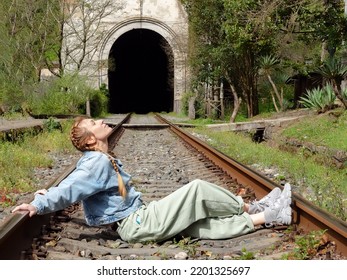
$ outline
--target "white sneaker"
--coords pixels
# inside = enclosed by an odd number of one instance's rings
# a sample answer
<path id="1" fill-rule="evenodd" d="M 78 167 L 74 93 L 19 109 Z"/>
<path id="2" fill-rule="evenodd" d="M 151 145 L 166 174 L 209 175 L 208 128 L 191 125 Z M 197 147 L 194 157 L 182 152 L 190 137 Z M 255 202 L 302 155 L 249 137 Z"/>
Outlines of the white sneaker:
<path id="1" fill-rule="evenodd" d="M 264 210 L 265 220 L 265 226 L 270 226 L 274 224 L 272 223 L 278 224 L 287 225 L 291 224 L 292 220 L 292 210 L 290 206 L 292 200 L 291 197 L 291 188 L 290 184 L 286 184 L 281 194 L 275 203 L 271 205 L 267 208 Z"/>
<path id="2" fill-rule="evenodd" d="M 257 213 L 262 212 L 269 206 L 274 204 L 280 196 L 281 194 L 281 189 L 277 187 L 275 187 L 271 192 L 260 200 L 258 201 L 252 201 L 249 206 L 249 210 L 248 212 L 249 214 L 253 214 Z"/>
<path id="3" fill-rule="evenodd" d="M 291 204 L 292 200 L 291 195 L 292 197 L 291 186 L 289 183 L 286 183 L 284 186 L 283 190 L 279 198 L 280 199 L 287 199 L 289 200 L 289 204 Z"/>

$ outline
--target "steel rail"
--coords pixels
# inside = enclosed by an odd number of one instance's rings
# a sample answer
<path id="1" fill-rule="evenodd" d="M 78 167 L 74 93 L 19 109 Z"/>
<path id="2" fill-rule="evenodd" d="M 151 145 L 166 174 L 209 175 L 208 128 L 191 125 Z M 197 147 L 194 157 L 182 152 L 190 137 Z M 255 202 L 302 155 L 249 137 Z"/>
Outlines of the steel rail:
<path id="1" fill-rule="evenodd" d="M 158 114 L 155 114 L 158 120 L 169 125 L 172 132 L 177 135 L 197 150 L 202 153 L 225 172 L 233 178 L 237 178 L 237 182 L 245 186 L 248 186 L 252 188 L 257 196 L 261 197 L 267 194 L 276 187 L 283 189 L 282 186 L 272 181 L 263 175 L 241 163 L 240 163 L 221 152 L 185 131 L 181 129 Z M 293 224 L 297 227 L 307 232 L 314 230 L 325 230 L 331 241 L 334 241 L 338 252 L 345 256 L 347 255 L 347 223 L 344 221 L 333 216 L 327 212 L 319 208 L 295 193 L 293 193 Z"/>
<path id="2" fill-rule="evenodd" d="M 7 216 L 3 223 L 0 224 L 0 260 L 8 260 L 21 259 L 21 253 L 24 248 L 29 248 L 32 243 L 33 238 L 39 234 L 41 230 L 42 226 L 48 224 L 51 218 L 52 214 L 42 215 L 36 215 L 30 218 L 28 211 L 18 211 Z M 57 185 L 71 173 L 75 168 L 76 162 L 68 167 L 61 175 L 54 179 L 48 184 L 46 188 Z"/>
<path id="3" fill-rule="evenodd" d="M 51 219 L 53 213 L 45 215 L 36 215 L 30 218 L 28 211 L 18 211 L 7 216 L 4 221 L 0 225 L 0 260 L 10 260 L 21 259 L 22 250 L 31 246 L 33 238 L 39 234 L 43 225 L 47 225 Z M 76 160 L 60 175 L 47 184 L 46 189 L 57 185 L 71 173 L 75 168 L 77 161 Z M 128 122 L 131 114 L 127 114 L 125 118 L 112 128 L 109 138 L 111 143 L 119 133 L 124 123 Z M 26 202 L 28 203 L 32 200 Z"/>
<path id="4" fill-rule="evenodd" d="M 108 138 L 109 146 L 109 150 L 113 150 L 116 144 L 117 140 L 120 136 L 123 128 L 121 127 L 125 124 L 128 123 L 131 117 L 131 113 L 128 113 L 123 119 L 114 126 Z"/>

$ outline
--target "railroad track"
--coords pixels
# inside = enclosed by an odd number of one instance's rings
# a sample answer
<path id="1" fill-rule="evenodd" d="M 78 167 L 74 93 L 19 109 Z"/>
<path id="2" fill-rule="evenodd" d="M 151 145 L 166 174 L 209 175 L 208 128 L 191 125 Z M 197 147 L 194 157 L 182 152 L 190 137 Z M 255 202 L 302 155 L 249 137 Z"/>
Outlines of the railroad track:
<path id="1" fill-rule="evenodd" d="M 254 233 L 228 240 L 193 240 L 176 238 L 160 244 L 129 244 L 121 240 L 117 233 L 106 227 L 89 227 L 85 225 L 82 210 L 79 203 L 54 214 L 29 218 L 27 214 L 18 213 L 10 215 L 0 227 L 0 259 L 171 259 L 175 258 L 204 259 L 226 259 L 242 257 L 243 252 L 256 252 L 256 259 L 276 258 L 292 249 L 289 244 L 287 248 L 282 244 L 288 241 L 290 233 L 284 230 L 288 227 L 270 228 L 258 228 Z M 245 200 L 261 197 L 276 187 L 281 187 L 264 176 L 233 160 L 212 148 L 161 117 L 137 116 L 131 118 L 129 114 L 122 119 L 111 117 L 105 121 L 114 127 L 110 139 L 111 147 L 123 163 L 127 172 L 133 175 L 133 183 L 142 194 L 145 201 L 158 200 L 190 181 L 197 178 L 209 181 L 228 189 L 235 193 L 242 193 Z M 346 223 L 335 218 L 293 193 L 294 228 L 306 231 L 326 229 L 330 240 L 336 244 L 337 250 L 346 257 L 346 239 L 347 231 Z M 69 174 L 74 169 L 74 163 L 67 171 L 49 185 L 55 185 Z M 283 248 L 279 251 L 274 249 L 279 247 Z"/>

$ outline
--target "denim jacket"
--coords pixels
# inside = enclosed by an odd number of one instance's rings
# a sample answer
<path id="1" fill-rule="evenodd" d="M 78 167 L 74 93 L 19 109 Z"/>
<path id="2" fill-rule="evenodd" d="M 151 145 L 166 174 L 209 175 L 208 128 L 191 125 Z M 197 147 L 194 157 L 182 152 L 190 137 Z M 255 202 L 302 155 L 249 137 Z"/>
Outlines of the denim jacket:
<path id="1" fill-rule="evenodd" d="M 117 175 L 110 161 L 106 155 L 100 152 L 92 151 L 86 151 L 77 163 L 76 169 L 57 186 L 49 188 L 47 193 L 43 195 L 37 194 L 31 204 L 37 208 L 37 214 L 44 214 L 61 210 L 76 202 L 82 201 L 86 221 L 88 225 L 94 226 L 112 223 L 124 219 L 139 208 L 142 204 L 141 193 L 137 192 L 129 183 L 131 176 L 123 171 L 121 162 L 116 160 L 119 170 L 127 189 L 127 195 L 124 200 L 118 192 L 118 182 Z"/>

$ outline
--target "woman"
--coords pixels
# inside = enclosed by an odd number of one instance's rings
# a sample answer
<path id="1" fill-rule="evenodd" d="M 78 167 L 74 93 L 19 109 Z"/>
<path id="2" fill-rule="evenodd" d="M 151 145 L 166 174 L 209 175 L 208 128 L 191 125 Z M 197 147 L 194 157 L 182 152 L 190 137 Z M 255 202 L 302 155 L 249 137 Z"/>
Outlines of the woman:
<path id="1" fill-rule="evenodd" d="M 22 211 L 29 211 L 29 216 L 44 214 L 60 210 L 78 201 L 82 201 L 87 224 L 91 226 L 108 225 L 118 225 L 117 231 L 123 240 L 130 242 L 155 241 L 159 242 L 180 234 L 197 238 L 212 239 L 221 239 L 230 238 L 254 231 L 256 225 L 276 223 L 291 224 L 291 186 L 287 183 L 283 190 L 276 188 L 261 200 L 246 204 L 241 198 L 218 186 L 201 180 L 194 180 L 161 200 L 151 202 L 147 205 L 142 202 L 140 193 L 135 190 L 129 183 L 131 176 L 123 171 L 121 162 L 108 153 L 108 137 L 112 129 L 101 120 L 95 120 L 87 118 L 78 118 L 72 127 L 70 137 L 73 145 L 84 154 L 76 165 L 76 169 L 56 187 L 38 191 L 30 204 L 23 204 L 14 208 L 13 212 Z"/>

